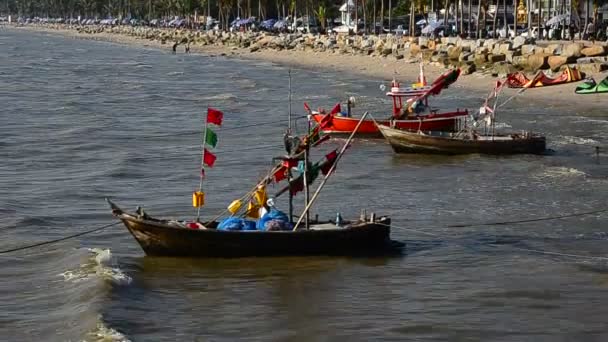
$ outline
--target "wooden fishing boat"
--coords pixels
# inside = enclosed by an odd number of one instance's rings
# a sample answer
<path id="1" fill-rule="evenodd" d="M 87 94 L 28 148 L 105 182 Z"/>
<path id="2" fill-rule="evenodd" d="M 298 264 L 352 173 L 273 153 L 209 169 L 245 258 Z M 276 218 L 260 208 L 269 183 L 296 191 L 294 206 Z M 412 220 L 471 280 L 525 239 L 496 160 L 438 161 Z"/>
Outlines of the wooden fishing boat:
<path id="1" fill-rule="evenodd" d="M 218 222 L 205 223 L 204 228 L 192 229 L 187 227 L 187 223 L 153 218 L 142 212 L 138 214 L 125 212 L 109 200 L 113 215 L 120 219 L 147 255 L 154 256 L 197 257 L 236 257 L 269 256 L 324 255 L 357 255 L 380 254 L 396 252 L 404 245 L 390 240 L 390 219 L 386 217 L 371 218 L 367 220 L 358 220 L 351 222 L 343 222 L 338 225 L 334 222 L 310 222 L 309 228 L 293 231 L 223 231 L 217 229 Z"/>
<path id="2" fill-rule="evenodd" d="M 385 94 L 392 98 L 393 106 L 391 119 L 379 119 L 378 123 L 387 124 L 391 121 L 400 129 L 416 129 L 440 131 L 454 131 L 458 129 L 460 124 L 459 120 L 464 118 L 470 113 L 465 109 L 446 112 L 440 112 L 436 109 L 430 108 L 426 102 L 426 112 L 408 113 L 404 111 L 408 100 L 424 94 L 437 95 L 444 89 L 456 81 L 460 74 L 460 69 L 447 71 L 439 77 L 429 86 L 423 86 L 403 88 L 394 79 L 390 91 Z M 351 117 L 351 108 L 355 102 L 349 99 L 347 103 L 347 111 L 343 113 L 339 103 L 329 112 L 322 110 L 313 111 L 306 103 L 305 108 L 309 114 L 309 120 L 323 125 L 323 132 L 332 135 L 347 135 L 352 133 L 360 118 Z M 357 136 L 373 137 L 378 138 L 382 136 L 372 119 L 364 121 L 359 130 Z"/>
<path id="3" fill-rule="evenodd" d="M 575 90 L 575 94 L 591 94 L 604 93 L 608 93 L 608 77 L 607 77 L 598 83 L 592 78 L 587 80 L 578 86 Z"/>
<path id="4" fill-rule="evenodd" d="M 377 127 L 396 153 L 460 154 L 480 153 L 485 154 L 540 154 L 546 151 L 546 142 L 545 137 L 527 132 L 502 134 L 496 133 L 494 124 L 495 120 L 496 100 L 500 92 L 504 88 L 505 82 L 498 81 L 495 87 L 479 111 L 480 116 L 471 118 L 462 130 L 458 132 L 424 131 L 420 129 L 416 130 L 404 130 L 394 126 L 377 123 Z M 412 102 L 412 105 L 422 100 L 427 95 L 421 95 Z M 484 125 L 482 133 L 477 128 L 480 124 Z M 492 107 L 488 104 L 492 99 L 494 102 Z"/>
<path id="5" fill-rule="evenodd" d="M 460 154 L 471 154 L 475 153 L 484 154 L 541 154 L 545 152 L 546 148 L 546 142 L 544 137 L 525 132 L 521 134 L 495 135 L 485 135 L 477 134 L 469 135 L 461 133 L 456 133 L 432 131 L 410 131 L 393 128 L 379 124 L 378 128 L 396 153 L 415 153 L 438 154 L 447 154 L 451 155 Z"/>
<path id="6" fill-rule="evenodd" d="M 567 66 L 557 77 L 552 78 L 546 75 L 543 71 L 539 71 L 532 79 L 527 78 L 525 74 L 521 72 L 512 73 L 507 76 L 507 83 L 510 88 L 532 88 L 548 86 L 580 81 L 584 76 L 578 69 Z"/>
<path id="7" fill-rule="evenodd" d="M 193 193 L 193 205 L 197 210 L 196 220 L 173 220 L 153 218 L 138 207 L 135 213 L 127 213 L 108 199 L 113 215 L 120 219 L 147 255 L 160 256 L 219 257 L 281 256 L 296 255 L 360 255 L 398 253 L 404 244 L 390 240 L 390 221 L 388 217 L 362 214 L 358 220 L 344 221 L 338 213 L 335 221 L 309 220 L 310 209 L 323 186 L 332 173 L 353 138 L 352 134 L 339 152 L 335 150 L 326 155 L 322 160 L 314 164 L 309 162 L 309 150 L 327 139 L 321 137 L 319 125 L 302 137 L 286 134 L 284 138 L 287 155 L 283 156 L 257 184 L 252 190 L 242 197 L 232 202 L 224 212 L 207 221 L 200 221 L 200 209 L 204 204 L 204 194 L 202 190 L 204 175 L 204 166 L 212 167 L 216 156 L 210 157 L 204 143 L 209 141 L 214 148 L 218 137 L 206 125 L 204 129 L 202 171 L 199 190 Z M 292 199 L 298 191 L 304 191 L 306 207 L 294 225 Z M 274 200 L 284 193 L 289 193 L 289 216 L 283 213 L 275 207 Z M 266 195 L 266 184 L 277 184 L 286 178 L 288 185 L 271 199 Z M 207 123 L 221 124 L 223 113 L 210 109 L 207 115 Z M 320 173 L 326 175 L 310 200 L 308 187 Z M 299 177 L 292 177 L 292 172 L 300 172 Z M 210 114 L 216 116 L 210 120 Z M 243 206 L 243 201 L 249 205 Z"/>

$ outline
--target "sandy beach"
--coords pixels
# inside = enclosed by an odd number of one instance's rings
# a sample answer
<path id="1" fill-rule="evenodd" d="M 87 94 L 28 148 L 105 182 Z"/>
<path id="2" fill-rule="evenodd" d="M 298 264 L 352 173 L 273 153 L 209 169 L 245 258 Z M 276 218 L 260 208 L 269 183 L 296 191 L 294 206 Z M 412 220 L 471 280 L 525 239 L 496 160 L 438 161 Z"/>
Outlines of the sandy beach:
<path id="1" fill-rule="evenodd" d="M 349 73 L 388 81 L 395 77 L 399 81 L 408 83 L 416 80 L 419 72 L 419 66 L 417 62 L 405 59 L 397 60 L 384 57 L 373 57 L 324 52 L 285 50 L 260 50 L 256 52 L 252 52 L 248 49 L 234 47 L 214 45 L 201 46 L 193 45 L 190 52 L 208 56 L 222 55 L 231 58 L 236 58 L 248 60 L 261 60 L 304 69 L 325 70 L 338 73 Z M 529 89 L 518 95 L 535 101 L 540 105 L 546 104 L 570 106 L 576 106 L 582 112 L 588 112 L 592 115 L 601 115 L 608 102 L 608 96 L 604 94 L 580 95 L 574 93 L 578 82 L 542 88 Z M 148 40 L 130 36 L 104 32 L 92 34 L 78 32 L 71 29 L 31 25 L 15 28 L 65 36 L 81 39 L 97 40 L 135 46 L 154 48 L 171 51 L 172 43 L 161 44 L 158 40 Z M 454 86 L 472 91 L 482 96 L 486 94 L 491 90 L 498 79 L 482 71 L 468 75 L 462 75 Z M 447 70 L 431 62 L 425 65 L 426 80 L 431 80 Z M 603 79 L 608 73 L 604 72 L 585 76 L 593 77 L 597 80 Z M 508 97 L 517 93 L 517 89 L 505 89 L 504 91 Z M 180 45 L 176 53 L 184 53 L 184 48 Z"/>

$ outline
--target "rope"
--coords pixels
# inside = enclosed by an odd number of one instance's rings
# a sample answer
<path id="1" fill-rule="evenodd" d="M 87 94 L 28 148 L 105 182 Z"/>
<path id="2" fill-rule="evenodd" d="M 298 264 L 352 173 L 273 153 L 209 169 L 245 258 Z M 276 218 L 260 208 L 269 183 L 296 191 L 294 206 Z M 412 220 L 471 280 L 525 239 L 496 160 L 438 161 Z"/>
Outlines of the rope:
<path id="1" fill-rule="evenodd" d="M 142 137 L 128 137 L 128 139 L 143 139 L 154 138 L 171 137 L 182 136 L 199 135 L 201 132 L 186 132 L 184 133 L 170 133 L 153 135 L 149 135 Z M 267 125 L 275 123 L 275 124 L 279 124 L 278 120 L 269 121 L 246 125 L 234 126 L 226 128 L 221 128 L 220 132 L 228 131 L 238 129 L 248 128 L 260 126 Z M 300 116 L 295 118 L 294 120 L 308 117 L 306 115 Z"/>
<path id="2" fill-rule="evenodd" d="M 116 223 L 109 224 L 99 227 L 83 232 L 75 234 L 65 237 L 53 240 L 46 241 L 14 248 L 6 250 L 0 251 L 0 254 L 4 254 L 17 251 L 28 249 L 45 245 L 47 245 L 63 241 L 77 237 L 96 232 L 109 227 L 119 224 L 121 222 L 114 222 Z"/>
<path id="3" fill-rule="evenodd" d="M 593 211 L 583 212 L 542 218 L 521 220 L 496 222 L 474 224 L 450 225 L 445 227 L 467 227 L 489 225 L 497 225 L 514 224 L 530 222 L 545 221 L 573 217 L 596 214 L 599 213 L 608 212 L 608 209 L 602 209 Z M 578 254 L 553 252 L 534 249 L 524 248 L 513 246 L 511 246 L 512 248 L 523 251 L 533 253 L 565 257 L 585 259 L 604 260 L 608 260 L 608 257 L 591 256 Z M 396 228 L 434 237 L 440 237 L 440 235 L 410 228 L 386 224 L 378 223 L 380 225 Z M 490 244 L 490 246 L 497 248 L 503 245 L 496 244 Z"/>
<path id="4" fill-rule="evenodd" d="M 514 246 L 511 246 L 512 248 L 527 252 L 534 253 L 549 255 L 553 255 L 558 256 L 575 258 L 588 259 L 604 260 L 608 260 L 608 257 L 590 256 L 586 255 L 572 254 L 566 253 L 552 252 L 540 250 L 523 248 L 518 247 Z M 501 245 L 490 244 L 491 246 L 496 247 L 500 247 Z"/>
<path id="5" fill-rule="evenodd" d="M 608 209 L 602 209 L 598 210 L 583 212 L 568 214 L 556 216 L 545 217 L 530 219 L 517 220 L 511 221 L 502 221 L 481 223 L 467 224 L 457 224 L 445 226 L 448 228 L 460 228 L 478 226 L 504 225 L 511 224 L 527 223 L 532 222 L 545 221 L 565 218 L 582 216 L 608 212 Z"/>

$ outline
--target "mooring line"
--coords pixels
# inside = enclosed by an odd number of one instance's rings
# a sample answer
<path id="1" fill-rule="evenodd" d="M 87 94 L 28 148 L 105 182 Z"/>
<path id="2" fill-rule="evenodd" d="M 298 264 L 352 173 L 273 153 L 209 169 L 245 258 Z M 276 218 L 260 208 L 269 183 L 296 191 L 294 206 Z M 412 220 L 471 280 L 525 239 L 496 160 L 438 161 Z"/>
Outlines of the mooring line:
<path id="1" fill-rule="evenodd" d="M 530 249 L 513 246 L 509 246 L 512 248 L 527 252 L 540 254 L 551 255 L 566 257 L 586 259 L 607 260 L 608 260 L 608 257 L 590 256 L 586 255 L 574 254 L 554 252 L 540 250 L 534 249 Z M 490 245 L 497 248 L 503 245 L 489 244 Z"/>
<path id="2" fill-rule="evenodd" d="M 464 224 L 455 224 L 445 226 L 448 228 L 459 228 L 479 226 L 501 225 L 514 224 L 525 223 L 543 221 L 547 221 L 551 220 L 590 215 L 601 213 L 608 212 L 608 209 L 601 209 L 598 210 L 568 214 L 555 216 L 543 217 L 539 218 L 518 220 L 510 221 L 499 221 L 482 223 Z"/>
<path id="3" fill-rule="evenodd" d="M 547 255 L 551 255 L 565 257 L 585 259 L 604 260 L 608 260 L 608 257 L 593 256 L 577 254 L 565 253 L 553 252 L 535 249 L 531 249 L 518 247 L 514 246 L 510 246 L 511 248 L 527 252 Z M 406 230 L 421 234 L 438 238 L 442 237 L 440 235 L 419 230 L 400 226 L 396 226 L 391 224 L 387 224 L 377 223 L 378 225 L 382 225 L 403 230 Z M 490 243 L 489 246 L 496 248 L 504 246 L 504 245 Z M 454 244 L 461 245 L 465 244 L 453 241 Z M 564 215 L 564 217 L 570 217 L 573 215 Z M 582 212 L 576 215 L 581 217 Z M 515 223 L 521 223 L 519 220 Z M 593 212 L 587 212 L 590 213 L 595 213 Z"/>
<path id="4" fill-rule="evenodd" d="M 121 222 L 114 222 L 114 223 L 95 228 L 87 231 L 75 234 L 65 237 L 57 239 L 46 241 L 41 242 L 30 245 L 23 246 L 10 249 L 6 250 L 0 251 L 0 254 L 4 254 L 17 251 L 28 249 L 45 245 L 47 245 L 67 240 L 73 238 L 93 233 L 112 226 L 119 224 Z"/>

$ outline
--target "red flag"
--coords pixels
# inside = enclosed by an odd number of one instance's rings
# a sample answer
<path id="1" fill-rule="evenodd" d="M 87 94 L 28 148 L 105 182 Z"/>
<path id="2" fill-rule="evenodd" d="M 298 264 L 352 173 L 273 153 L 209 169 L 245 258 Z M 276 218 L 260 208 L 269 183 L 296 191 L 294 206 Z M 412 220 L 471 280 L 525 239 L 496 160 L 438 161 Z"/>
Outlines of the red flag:
<path id="1" fill-rule="evenodd" d="M 274 180 L 277 183 L 284 179 L 286 179 L 286 168 L 283 166 L 282 166 L 273 174 Z"/>
<path id="2" fill-rule="evenodd" d="M 336 114 L 341 112 L 341 108 L 340 103 L 337 103 L 333 108 L 330 113 L 331 114 Z"/>
<path id="3" fill-rule="evenodd" d="M 210 167 L 213 167 L 217 157 L 205 148 L 204 150 L 203 157 L 203 163 Z"/>
<path id="4" fill-rule="evenodd" d="M 323 163 L 321 166 L 321 170 L 323 174 L 323 175 L 327 175 L 329 172 L 337 157 L 337 151 L 335 150 L 326 155 L 327 162 Z"/>
<path id="5" fill-rule="evenodd" d="M 283 162 L 283 166 L 287 168 L 297 167 L 298 163 L 298 160 L 296 159 L 285 159 Z"/>
<path id="6" fill-rule="evenodd" d="M 328 161 L 333 162 L 337 157 L 337 150 L 333 150 L 333 151 L 329 153 L 324 157 L 326 157 Z"/>
<path id="7" fill-rule="evenodd" d="M 320 127 L 323 128 L 330 126 L 332 123 L 332 114 L 325 114 L 321 119 L 319 122 Z"/>
<path id="8" fill-rule="evenodd" d="M 307 103 L 305 101 L 304 106 L 305 110 L 309 113 L 313 112 L 311 110 L 311 109 Z"/>
<path id="9" fill-rule="evenodd" d="M 207 119 L 207 123 L 212 123 L 221 126 L 223 117 L 223 113 L 220 111 L 212 108 L 208 108 Z"/>
<path id="10" fill-rule="evenodd" d="M 299 178 L 291 182 L 291 193 L 294 197 L 298 192 L 300 192 L 304 190 L 304 184 L 303 177 L 299 177 Z"/>

